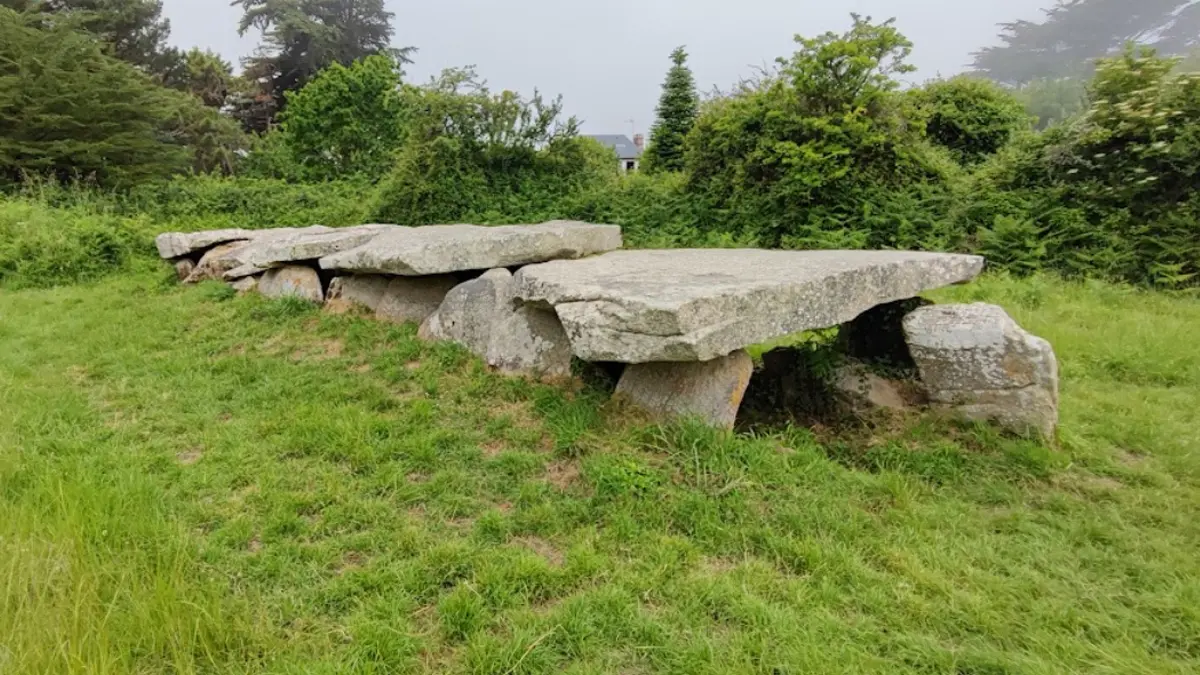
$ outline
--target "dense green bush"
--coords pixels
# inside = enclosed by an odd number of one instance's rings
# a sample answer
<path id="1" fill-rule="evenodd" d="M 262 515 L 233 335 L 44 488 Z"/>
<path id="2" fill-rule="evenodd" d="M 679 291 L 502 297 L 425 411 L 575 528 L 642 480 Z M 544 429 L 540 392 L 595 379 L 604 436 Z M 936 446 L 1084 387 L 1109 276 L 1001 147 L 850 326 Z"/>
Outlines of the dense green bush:
<path id="1" fill-rule="evenodd" d="M 963 164 L 975 164 L 996 153 L 1022 131 L 1030 128 L 1032 120 L 1023 103 L 1011 92 L 989 81 L 965 76 L 931 82 L 911 93 L 921 115 L 925 119 L 927 137 L 932 142 L 947 149 Z"/>
<path id="2" fill-rule="evenodd" d="M 553 216 L 563 198 L 615 173 L 616 163 L 611 152 L 593 141 L 577 137 L 577 125 L 574 119 L 561 120 L 561 100 L 546 101 L 537 92 L 528 100 L 509 90 L 495 95 L 477 81 L 470 70 L 450 70 L 426 87 L 406 89 L 407 108 L 412 112 L 405 145 L 390 172 L 382 180 L 373 213 L 376 219 L 405 224 L 443 223 L 470 219 L 482 222 L 533 221 Z"/>
<path id="3" fill-rule="evenodd" d="M 912 46 L 889 22 L 877 25 L 856 16 L 853 28 L 843 36 L 830 33 L 814 39 L 797 38 L 801 48 L 768 80 L 707 104 L 688 138 L 687 163 L 689 187 L 730 231 L 755 237 L 765 245 L 813 248 L 846 247 L 912 247 L 935 236 L 942 226 L 935 214 L 915 218 L 889 212 L 896 206 L 930 208 L 944 201 L 943 188 L 959 171 L 953 160 L 924 140 L 924 129 L 910 121 L 911 105 L 897 90 L 896 75 L 912 72 L 904 62 Z"/>

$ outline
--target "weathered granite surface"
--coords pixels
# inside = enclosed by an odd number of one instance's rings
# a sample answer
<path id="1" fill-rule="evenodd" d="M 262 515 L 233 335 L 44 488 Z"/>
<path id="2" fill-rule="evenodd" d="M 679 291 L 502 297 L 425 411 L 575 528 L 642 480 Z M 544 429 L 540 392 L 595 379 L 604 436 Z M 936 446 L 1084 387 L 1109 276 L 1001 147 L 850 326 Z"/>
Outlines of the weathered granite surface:
<path id="1" fill-rule="evenodd" d="M 550 262 L 524 267 L 516 275 L 518 299 L 554 307 L 570 338 L 574 354 L 583 360 L 633 363 L 706 361 L 726 355 L 744 347 L 805 330 L 830 327 L 845 323 L 875 306 L 915 296 L 924 291 L 972 279 L 982 271 L 985 260 L 977 256 L 931 253 L 876 251 L 772 251 L 751 249 L 729 250 L 659 250 L 617 251 L 584 260 Z"/>
<path id="2" fill-rule="evenodd" d="M 157 236 L 155 242 L 160 256 L 165 259 L 172 259 L 182 257 L 221 244 L 239 240 L 248 240 L 254 236 L 254 231 L 242 229 L 223 229 L 191 233 L 164 233 Z"/>
<path id="3" fill-rule="evenodd" d="M 1058 365 L 1052 346 L 1046 341 L 1023 330 L 1000 306 L 981 304 L 928 306 L 914 311 L 904 320 L 904 331 L 930 400 L 935 406 L 949 409 L 968 419 L 995 422 L 1006 428 L 1022 433 L 1033 431 L 1048 437 L 1053 435 L 1058 419 Z"/>
<path id="4" fill-rule="evenodd" d="M 418 277 L 392 277 L 383 293 L 376 308 L 376 318 L 397 323 L 413 322 L 420 324 L 439 309 L 450 291 L 460 283 L 453 275 L 433 275 Z"/>
<path id="5" fill-rule="evenodd" d="M 626 368 L 618 384 L 615 394 L 655 417 L 664 418 L 695 417 L 716 427 L 733 428 L 754 368 L 752 358 L 744 351 L 740 350 L 728 356 L 701 363 L 652 363 L 633 365 Z"/>
<path id="6" fill-rule="evenodd" d="M 369 224 L 358 226 L 319 231 L 297 230 L 295 235 L 287 236 L 276 235 L 253 240 L 245 256 L 245 264 L 261 268 L 267 268 L 288 262 L 314 260 L 367 244 L 380 234 L 412 229 L 396 225 Z"/>
<path id="7" fill-rule="evenodd" d="M 374 273 L 415 276 L 510 267 L 556 259 L 577 258 L 620 248 L 622 241 L 620 227 L 611 225 L 601 225 L 555 220 L 545 224 L 489 227 L 472 225 L 440 225 L 385 231 L 365 245 L 321 258 L 320 265 L 325 269 L 358 273 Z"/>

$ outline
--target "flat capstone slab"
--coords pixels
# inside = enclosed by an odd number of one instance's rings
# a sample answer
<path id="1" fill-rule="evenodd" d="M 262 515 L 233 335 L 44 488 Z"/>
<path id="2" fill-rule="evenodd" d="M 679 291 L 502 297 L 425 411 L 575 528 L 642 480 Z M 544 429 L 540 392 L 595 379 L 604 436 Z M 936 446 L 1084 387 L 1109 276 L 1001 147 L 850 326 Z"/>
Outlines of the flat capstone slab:
<path id="1" fill-rule="evenodd" d="M 364 245 L 321 258 L 319 264 L 324 269 L 347 273 L 419 276 L 512 267 L 559 259 L 573 259 L 617 249 L 622 245 L 621 227 L 565 221 L 555 221 L 537 225 L 483 226 L 461 224 L 428 226 L 383 232 Z"/>
<path id="2" fill-rule="evenodd" d="M 888 251 L 773 251 L 753 249 L 621 250 L 584 260 L 558 261 L 524 267 L 516 274 L 517 296 L 522 301 L 554 307 L 572 343 L 573 354 L 583 360 L 631 363 L 710 361 L 746 347 L 806 330 L 835 327 L 876 306 L 912 297 L 929 290 L 974 279 L 984 268 L 984 258 L 970 255 Z"/>

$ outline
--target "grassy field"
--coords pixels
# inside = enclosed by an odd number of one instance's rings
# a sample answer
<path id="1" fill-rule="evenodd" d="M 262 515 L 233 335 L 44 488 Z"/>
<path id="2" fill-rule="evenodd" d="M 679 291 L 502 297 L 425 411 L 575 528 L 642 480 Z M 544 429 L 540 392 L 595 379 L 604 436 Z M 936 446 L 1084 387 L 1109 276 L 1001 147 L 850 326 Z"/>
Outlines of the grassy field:
<path id="1" fill-rule="evenodd" d="M 231 297 L 222 286 L 175 287 L 155 271 L 53 290 L 0 291 L 0 673 L 758 673 L 1200 673 L 1200 301 L 1103 285 L 991 278 L 940 297 L 1002 303 L 1028 329 L 1053 341 L 1063 363 L 1063 424 L 1059 448 L 918 419 L 891 420 L 837 433 L 792 429 L 734 436 L 691 426 L 650 427 L 581 386 L 572 391 L 493 376 L 458 348 L 418 343 L 414 328 L 330 315 L 293 302 Z"/>

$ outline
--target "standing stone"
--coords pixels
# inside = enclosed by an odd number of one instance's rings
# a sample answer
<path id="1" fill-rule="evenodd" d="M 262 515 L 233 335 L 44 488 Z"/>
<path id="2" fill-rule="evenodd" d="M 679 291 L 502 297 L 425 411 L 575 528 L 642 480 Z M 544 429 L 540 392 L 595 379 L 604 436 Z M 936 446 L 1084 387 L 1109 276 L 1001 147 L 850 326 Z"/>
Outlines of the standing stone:
<path id="1" fill-rule="evenodd" d="M 459 343 L 497 369 L 506 373 L 556 377 L 569 375 L 571 360 L 569 344 L 565 332 L 552 311 L 527 306 L 515 307 L 513 275 L 505 269 L 494 269 L 475 279 L 459 285 L 449 292 L 440 306 L 420 327 L 419 337 L 429 340 L 447 340 Z"/>
<path id="2" fill-rule="evenodd" d="M 693 363 L 653 363 L 632 365 L 625 369 L 617 388 L 616 395 L 659 418 L 696 417 L 716 427 L 732 428 L 753 372 L 753 361 L 745 351 L 740 350 L 728 356 L 705 362 Z"/>
<path id="3" fill-rule="evenodd" d="M 553 311 L 527 306 L 522 306 L 513 311 L 498 324 L 490 339 L 486 361 L 503 373 L 528 373 L 551 378 L 570 377 L 572 357 L 569 340 L 562 325 Z"/>
<path id="4" fill-rule="evenodd" d="M 378 319 L 399 323 L 412 322 L 420 324 L 437 311 L 451 290 L 455 288 L 459 282 L 455 277 L 448 275 L 434 275 L 423 277 L 392 277 L 381 295 L 377 308 L 376 315 Z"/>
<path id="5" fill-rule="evenodd" d="M 991 421 L 1018 433 L 1036 432 L 1052 438 L 1058 422 L 1058 364 L 1053 350 L 1048 341 L 1025 332 L 1001 307 L 986 304 L 926 306 L 913 312 L 904 321 L 905 334 L 930 400 L 935 406 L 950 410 L 970 420 Z"/>
<path id="6" fill-rule="evenodd" d="M 447 340 L 457 342 L 483 358 L 487 356 L 493 330 L 504 317 L 506 308 L 511 313 L 513 276 L 507 269 L 493 269 L 475 279 L 457 286 L 448 293 L 438 310 L 423 323 L 419 332 L 421 338 L 431 340 Z"/>
<path id="7" fill-rule="evenodd" d="M 336 313 L 344 313 L 357 306 L 365 308 L 373 312 L 377 310 L 381 300 L 388 287 L 391 278 L 381 275 L 353 275 L 335 277 L 330 283 L 327 294 L 326 309 Z"/>
<path id="8" fill-rule="evenodd" d="M 206 280 L 222 280 L 227 271 L 241 265 L 240 255 L 250 243 L 246 241 L 236 241 L 219 245 L 207 251 L 196 265 L 192 273 L 185 279 L 185 283 L 196 283 Z"/>
<path id="9" fill-rule="evenodd" d="M 187 258 L 182 258 L 176 262 L 174 266 L 178 281 L 183 282 L 187 280 L 195 269 L 197 264 L 192 260 Z"/>
<path id="10" fill-rule="evenodd" d="M 319 276 L 316 270 L 308 267 L 298 266 L 284 266 L 268 270 L 261 278 L 258 285 L 259 292 L 263 295 L 269 297 L 282 297 L 289 296 L 296 297 L 319 304 L 324 301 L 324 294 Z"/>

